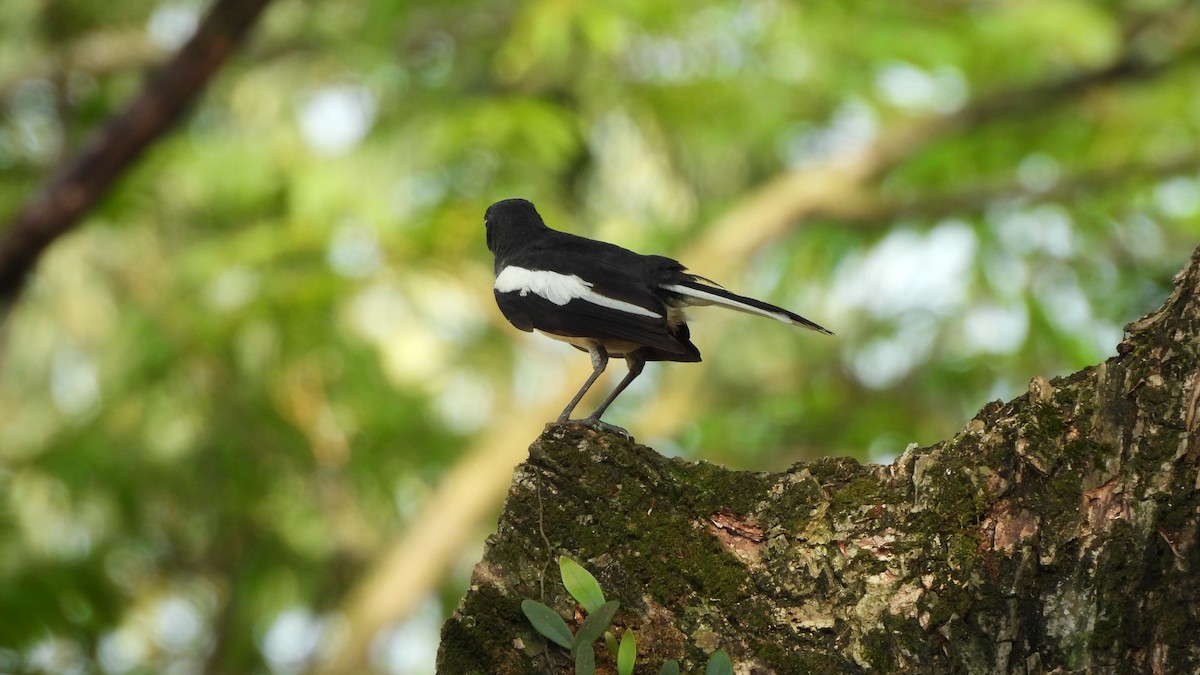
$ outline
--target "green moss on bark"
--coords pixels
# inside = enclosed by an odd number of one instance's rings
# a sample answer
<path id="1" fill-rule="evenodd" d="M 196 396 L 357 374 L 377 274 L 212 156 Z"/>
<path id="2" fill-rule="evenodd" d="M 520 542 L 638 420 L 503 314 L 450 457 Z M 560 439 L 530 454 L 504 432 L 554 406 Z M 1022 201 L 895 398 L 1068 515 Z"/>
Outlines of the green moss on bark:
<path id="1" fill-rule="evenodd" d="M 1064 379 L 1032 381 L 1029 393 L 1004 404 L 990 403 L 956 437 L 931 447 L 911 449 L 888 468 L 844 459 L 822 459 L 773 474 L 729 471 L 715 465 L 668 459 L 621 436 L 575 427 L 549 427 L 516 472 L 505 511 L 466 599 L 444 628 L 439 673 L 569 672 L 569 662 L 554 645 L 542 649 L 518 608 L 522 597 L 538 598 L 570 617 L 574 609 L 557 576 L 556 557 L 569 553 L 597 576 L 608 597 L 622 601 L 615 626 L 638 630 L 640 664 L 678 658 L 686 671 L 700 671 L 711 650 L 725 648 L 743 669 L 780 673 L 909 670 L 915 672 L 1200 671 L 1200 545 L 1200 444 L 1195 439 L 1200 363 L 1200 272 L 1192 265 L 1166 311 L 1137 326 L 1123 355 Z"/>

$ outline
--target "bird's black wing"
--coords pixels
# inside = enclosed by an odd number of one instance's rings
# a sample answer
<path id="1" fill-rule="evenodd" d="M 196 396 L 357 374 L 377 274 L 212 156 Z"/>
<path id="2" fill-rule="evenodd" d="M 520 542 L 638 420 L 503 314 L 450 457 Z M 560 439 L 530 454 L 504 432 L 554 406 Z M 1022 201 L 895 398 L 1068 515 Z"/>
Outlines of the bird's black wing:
<path id="1" fill-rule="evenodd" d="M 498 305 L 511 323 L 524 330 L 537 330 L 561 336 L 627 341 L 678 354 L 694 349 L 668 325 L 668 309 L 652 280 L 647 278 L 643 257 L 615 246 L 616 253 L 605 248 L 555 245 L 564 242 L 549 242 L 547 246 L 532 246 L 504 260 L 498 272 L 495 293 Z"/>

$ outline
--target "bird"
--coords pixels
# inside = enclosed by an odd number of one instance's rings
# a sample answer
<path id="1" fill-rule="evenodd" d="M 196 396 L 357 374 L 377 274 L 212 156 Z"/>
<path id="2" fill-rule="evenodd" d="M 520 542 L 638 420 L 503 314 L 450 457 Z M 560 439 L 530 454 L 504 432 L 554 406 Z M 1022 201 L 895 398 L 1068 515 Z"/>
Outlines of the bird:
<path id="1" fill-rule="evenodd" d="M 833 332 L 795 313 L 756 299 L 732 293 L 709 279 L 692 273 L 679 261 L 660 255 L 643 255 L 611 243 L 550 229 L 530 201 L 516 197 L 495 202 L 485 210 L 486 245 L 494 257 L 494 296 L 501 313 L 514 327 L 567 343 L 590 354 L 593 371 L 556 420 L 560 424 L 582 425 L 625 433 L 623 429 L 599 419 L 613 402 L 639 375 L 648 361 L 699 362 L 702 356 L 692 340 L 684 311 L 687 307 L 714 305 L 783 322 L 828 335 Z M 629 372 L 587 418 L 570 419 L 572 412 L 606 368 L 610 357 L 624 357 Z"/>

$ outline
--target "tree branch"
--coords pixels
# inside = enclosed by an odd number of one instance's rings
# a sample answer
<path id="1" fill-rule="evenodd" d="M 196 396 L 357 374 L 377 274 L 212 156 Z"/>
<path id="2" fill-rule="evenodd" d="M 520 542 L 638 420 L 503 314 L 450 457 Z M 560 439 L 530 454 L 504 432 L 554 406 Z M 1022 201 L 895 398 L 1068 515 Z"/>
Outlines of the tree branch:
<path id="1" fill-rule="evenodd" d="M 19 295 L 26 278 L 47 246 L 58 237 L 72 229 L 142 151 L 180 119 L 221 66 L 235 50 L 270 0 L 217 0 L 192 37 L 169 62 L 147 84 L 140 95 L 126 109 L 110 120 L 84 148 L 59 167 L 40 192 L 28 200 L 0 239 L 0 320 L 4 317 Z"/>
<path id="2" fill-rule="evenodd" d="M 1063 379 L 1034 378 L 1027 393 L 1007 403 L 991 402 L 954 437 L 925 448 L 910 447 L 891 465 L 862 465 L 848 458 L 825 458 L 776 473 L 737 472 L 665 457 L 620 436 L 576 427 L 552 427 L 535 442 L 513 479 L 504 514 L 457 612 L 443 627 L 438 672 L 487 673 L 569 672 L 570 654 L 539 636 L 520 610 L 523 598 L 541 600 L 578 627 L 574 603 L 549 569 L 560 554 L 573 557 L 597 576 L 607 598 L 622 602 L 613 631 L 636 630 L 639 660 L 651 673 L 666 659 L 678 659 L 688 672 L 698 672 L 712 650 L 729 651 L 739 672 L 776 673 L 825 672 L 1198 672 L 1200 645 L 1194 638 L 1200 623 L 1200 537 L 1200 252 L 1197 248 L 1160 311 L 1132 324 L 1117 356 Z"/>

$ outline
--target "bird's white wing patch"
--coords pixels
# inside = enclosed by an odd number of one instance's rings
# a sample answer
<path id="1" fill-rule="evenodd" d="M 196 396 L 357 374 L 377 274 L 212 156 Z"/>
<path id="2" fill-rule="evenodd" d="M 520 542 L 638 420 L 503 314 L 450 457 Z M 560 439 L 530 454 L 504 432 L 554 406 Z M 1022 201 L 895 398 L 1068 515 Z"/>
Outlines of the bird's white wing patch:
<path id="1" fill-rule="evenodd" d="M 522 296 L 532 293 L 560 306 L 564 306 L 572 300 L 578 299 L 607 308 L 652 318 L 662 318 L 662 315 L 639 305 L 605 296 L 593 290 L 592 284 L 576 275 L 568 275 L 546 270 L 531 270 L 511 265 L 504 268 L 496 277 L 494 285 L 495 290 L 502 293 L 517 292 Z"/>

